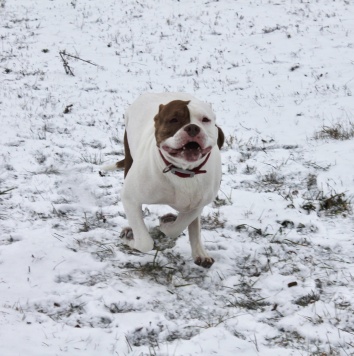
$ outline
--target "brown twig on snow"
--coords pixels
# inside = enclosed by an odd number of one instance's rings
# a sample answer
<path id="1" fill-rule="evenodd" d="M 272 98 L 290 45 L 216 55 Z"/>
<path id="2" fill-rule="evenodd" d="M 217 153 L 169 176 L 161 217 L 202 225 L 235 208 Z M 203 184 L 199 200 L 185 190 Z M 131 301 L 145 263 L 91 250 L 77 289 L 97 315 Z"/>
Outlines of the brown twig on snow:
<path id="1" fill-rule="evenodd" d="M 74 74 L 70 67 L 68 62 L 64 57 L 64 55 L 67 55 L 65 51 L 60 51 L 59 53 L 63 62 L 64 69 L 66 73 L 67 74 L 73 76 L 74 76 Z"/>
<path id="2" fill-rule="evenodd" d="M 65 49 L 64 51 L 60 51 L 59 53 L 63 62 L 63 64 L 66 74 L 74 76 L 74 74 L 71 68 L 70 67 L 66 57 L 70 57 L 84 62 L 95 66 L 99 66 L 98 65 L 89 60 L 85 60 L 77 56 L 66 53 Z"/>

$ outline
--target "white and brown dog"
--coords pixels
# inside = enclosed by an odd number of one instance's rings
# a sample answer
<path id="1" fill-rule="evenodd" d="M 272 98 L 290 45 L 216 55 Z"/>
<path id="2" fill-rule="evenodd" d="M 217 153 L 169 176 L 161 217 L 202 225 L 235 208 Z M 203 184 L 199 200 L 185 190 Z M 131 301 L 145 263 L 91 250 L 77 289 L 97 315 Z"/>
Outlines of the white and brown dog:
<path id="1" fill-rule="evenodd" d="M 121 196 L 123 204 L 130 227 L 122 230 L 121 237 L 128 246 L 142 252 L 147 252 L 153 249 L 154 243 L 143 220 L 142 209 L 142 204 L 166 204 L 178 211 L 178 215 L 168 214 L 160 218 L 160 230 L 169 237 L 177 237 L 188 227 L 189 236 L 192 252 L 192 256 L 196 264 L 208 268 L 214 263 L 214 259 L 210 257 L 203 247 L 201 240 L 201 225 L 200 218 L 203 207 L 213 201 L 217 194 L 221 179 L 221 164 L 220 149 L 224 140 L 223 132 L 215 123 L 215 116 L 210 106 L 185 93 L 167 93 L 155 94 L 147 93 L 139 97 L 128 109 L 125 116 L 126 129 L 124 139 L 125 159 L 116 164 L 116 168 L 125 168 L 125 181 Z"/>

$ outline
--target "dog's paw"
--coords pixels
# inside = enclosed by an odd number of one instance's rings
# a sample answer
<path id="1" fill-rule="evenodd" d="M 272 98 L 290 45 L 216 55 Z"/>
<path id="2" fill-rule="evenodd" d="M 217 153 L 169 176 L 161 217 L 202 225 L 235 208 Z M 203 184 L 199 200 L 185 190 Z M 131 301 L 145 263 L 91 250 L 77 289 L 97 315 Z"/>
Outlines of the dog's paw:
<path id="1" fill-rule="evenodd" d="M 129 227 L 127 227 L 122 230 L 120 237 L 126 245 L 128 245 L 130 248 L 138 250 L 138 251 L 146 253 L 152 250 L 154 246 L 154 242 L 152 238 L 148 235 L 143 239 L 144 238 L 135 239 L 134 236 L 132 229 Z"/>
<path id="2" fill-rule="evenodd" d="M 216 261 L 213 258 L 209 257 L 198 257 L 200 256 L 196 257 L 195 261 L 194 261 L 196 265 L 206 268 L 210 268 L 213 264 Z"/>
<path id="3" fill-rule="evenodd" d="M 122 240 L 130 241 L 134 240 L 133 232 L 131 228 L 129 227 L 127 227 L 123 229 L 120 234 L 120 238 L 124 239 Z"/>
<path id="4" fill-rule="evenodd" d="M 161 225 L 170 223 L 174 222 L 177 218 L 177 215 L 170 213 L 169 214 L 163 215 L 163 216 L 159 218 L 160 224 Z"/>
<path id="5" fill-rule="evenodd" d="M 179 236 L 180 233 L 175 231 L 174 227 L 174 223 L 178 216 L 170 213 L 160 217 L 159 221 L 160 223 L 160 231 L 164 233 L 167 236 L 171 238 L 175 238 Z"/>

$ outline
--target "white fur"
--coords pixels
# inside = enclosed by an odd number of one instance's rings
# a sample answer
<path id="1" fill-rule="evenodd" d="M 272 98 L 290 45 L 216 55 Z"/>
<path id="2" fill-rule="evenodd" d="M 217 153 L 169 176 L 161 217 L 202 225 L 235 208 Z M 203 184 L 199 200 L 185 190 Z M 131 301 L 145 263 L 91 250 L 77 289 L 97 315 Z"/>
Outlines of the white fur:
<path id="1" fill-rule="evenodd" d="M 124 238 L 125 243 L 131 247 L 143 252 L 149 252 L 153 247 L 153 241 L 144 223 L 142 213 L 142 204 L 167 204 L 179 212 L 177 220 L 173 222 L 161 224 L 160 228 L 167 236 L 174 237 L 180 235 L 188 226 L 193 258 L 204 260 L 209 258 L 201 243 L 200 222 L 200 217 L 203 207 L 213 201 L 217 194 L 221 178 L 221 161 L 219 149 L 217 145 L 217 129 L 215 125 L 215 116 L 210 107 L 204 103 L 187 94 L 181 93 L 163 93 L 159 94 L 143 94 L 129 107 L 125 115 L 127 136 L 133 163 L 125 179 L 121 197 L 129 224 L 132 228 L 134 239 Z M 190 100 L 188 107 L 191 118 L 191 122 L 201 127 L 202 140 L 212 146 L 209 159 L 203 168 L 207 173 L 196 175 L 192 178 L 182 178 L 170 173 L 162 173 L 166 166 L 159 153 L 155 138 L 154 117 L 158 112 L 160 104 L 166 104 L 176 99 L 183 100 Z M 163 151 L 165 156 L 170 162 L 183 169 L 191 169 L 200 165 L 204 158 L 194 162 L 185 162 L 180 157 L 176 160 Z M 169 144 L 177 144 L 184 132 L 177 132 L 174 138 L 170 138 Z M 201 121 L 206 116 L 212 121 L 206 125 Z"/>
<path id="2" fill-rule="evenodd" d="M 105 172 L 114 171 L 118 169 L 116 164 L 112 164 L 110 165 L 106 165 L 101 167 L 101 170 Z"/>

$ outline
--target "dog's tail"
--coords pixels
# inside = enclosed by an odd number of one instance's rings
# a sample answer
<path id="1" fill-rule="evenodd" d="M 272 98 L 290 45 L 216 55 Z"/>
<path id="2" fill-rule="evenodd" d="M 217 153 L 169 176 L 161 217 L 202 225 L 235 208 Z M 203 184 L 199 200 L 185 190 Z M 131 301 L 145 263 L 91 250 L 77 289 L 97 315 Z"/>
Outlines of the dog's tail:
<path id="1" fill-rule="evenodd" d="M 125 159 L 119 161 L 114 164 L 105 166 L 104 166 L 100 169 L 105 172 L 118 170 L 120 169 L 124 169 L 125 165 Z"/>

